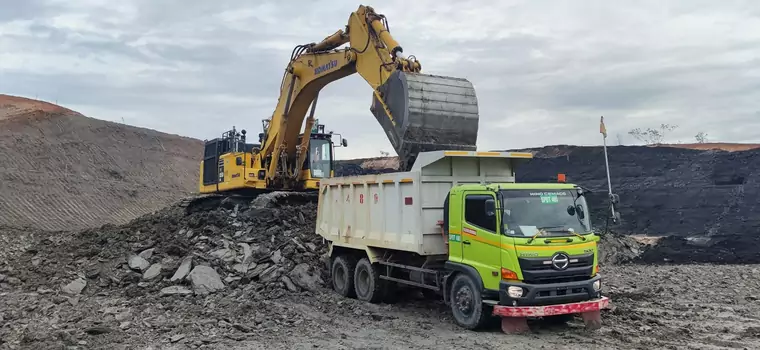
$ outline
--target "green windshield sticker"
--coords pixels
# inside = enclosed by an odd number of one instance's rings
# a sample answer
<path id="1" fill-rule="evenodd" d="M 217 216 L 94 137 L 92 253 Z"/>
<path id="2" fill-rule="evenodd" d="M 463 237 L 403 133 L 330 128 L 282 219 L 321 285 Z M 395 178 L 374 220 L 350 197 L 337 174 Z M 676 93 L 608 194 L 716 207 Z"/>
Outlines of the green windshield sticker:
<path id="1" fill-rule="evenodd" d="M 543 204 L 551 204 L 558 203 L 559 201 L 557 195 L 542 195 L 544 196 L 540 196 L 541 202 Z"/>

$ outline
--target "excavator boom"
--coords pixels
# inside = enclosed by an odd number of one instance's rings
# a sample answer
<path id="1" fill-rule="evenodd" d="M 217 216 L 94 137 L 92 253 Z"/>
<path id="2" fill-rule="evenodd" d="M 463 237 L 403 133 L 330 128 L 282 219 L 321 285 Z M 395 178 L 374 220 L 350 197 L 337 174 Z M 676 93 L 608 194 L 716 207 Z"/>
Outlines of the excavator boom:
<path id="1" fill-rule="evenodd" d="M 356 12 L 351 13 L 346 29 L 338 31 L 319 42 L 297 47 L 283 79 L 282 89 L 278 106 L 272 118 L 273 124 L 277 126 L 267 137 L 262 149 L 267 154 L 272 154 L 268 174 L 271 180 L 283 175 L 282 169 L 292 168 L 297 169 L 302 163 L 302 157 L 297 156 L 299 149 L 295 140 L 305 119 L 307 131 L 311 124 L 310 118 L 305 118 L 306 112 L 324 86 L 335 80 L 357 73 L 374 89 L 370 110 L 382 127 L 401 160 L 402 167 L 409 169 L 420 152 L 442 150 L 475 150 L 479 120 L 477 99 L 472 83 L 462 78 L 422 74 L 420 62 L 415 58 L 404 57 L 403 49 L 391 35 L 385 17 L 375 12 L 372 7 L 361 5 Z M 291 159 L 295 164 L 282 164 Z M 348 47 L 340 48 L 348 43 Z"/>
<path id="2" fill-rule="evenodd" d="M 475 150 L 479 121 L 477 98 L 472 84 L 463 78 L 423 74 L 421 63 L 413 56 L 405 56 L 403 48 L 391 35 L 385 16 L 378 13 L 370 6 L 360 5 L 358 9 L 350 14 L 347 25 L 319 42 L 296 46 L 283 76 L 277 105 L 257 145 L 248 153 L 241 155 L 213 150 L 230 148 L 207 145 L 202 172 L 201 192 L 206 193 L 249 188 L 271 190 L 318 189 L 320 177 L 330 176 L 332 167 L 326 172 L 324 155 L 332 158 L 331 135 L 312 135 L 311 130 L 315 123 L 315 109 L 320 91 L 331 82 L 358 73 L 372 88 L 372 101 L 369 109 L 381 126 L 399 156 L 402 170 L 410 170 L 419 152 L 442 150 Z M 314 164 L 323 164 L 319 172 L 311 171 Z M 218 174 L 205 174 L 206 170 L 211 171 L 218 168 Z M 310 146 L 310 142 L 320 142 L 317 148 Z"/>

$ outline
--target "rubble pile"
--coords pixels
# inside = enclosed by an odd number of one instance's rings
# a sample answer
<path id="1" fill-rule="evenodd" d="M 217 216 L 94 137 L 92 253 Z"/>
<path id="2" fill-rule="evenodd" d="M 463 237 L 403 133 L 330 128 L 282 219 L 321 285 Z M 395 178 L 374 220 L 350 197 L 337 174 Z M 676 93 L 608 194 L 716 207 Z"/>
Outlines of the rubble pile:
<path id="1" fill-rule="evenodd" d="M 213 196 L 189 199 L 120 226 L 109 225 L 70 234 L 40 236 L 38 241 L 19 254 L 0 262 L 0 290 L 24 291 L 23 297 L 8 298 L 2 306 L 11 311 L 16 306 L 24 310 L 45 306 L 45 313 L 56 314 L 53 322 L 60 321 L 62 313 L 83 323 L 82 328 L 103 327 L 124 332 L 156 328 L 153 324 L 135 324 L 136 315 L 119 315 L 122 309 L 147 313 L 143 317 L 161 317 L 167 304 L 185 304 L 182 318 L 206 317 L 215 309 L 207 304 L 216 302 L 222 320 L 234 316 L 235 322 L 227 321 L 229 328 L 236 322 L 248 323 L 236 327 L 242 329 L 275 328 L 294 322 L 304 322 L 303 317 L 292 316 L 287 308 L 278 308 L 266 303 L 293 298 L 325 298 L 327 275 L 325 257 L 326 247 L 319 235 L 315 234 L 316 202 L 286 203 L 275 193 L 260 196 L 254 200 Z M 104 296 L 121 299 L 105 318 L 98 300 Z M 0 313 L 6 319 L 24 319 L 25 311 Z M 164 316 L 159 323 L 176 326 L 181 320 L 167 321 Z M 93 303 L 97 304 L 92 311 L 79 309 Z M 50 340 L 50 336 L 39 334 L 40 339 Z M 16 334 L 17 338 L 30 336 Z"/>
<path id="2" fill-rule="evenodd" d="M 282 293 L 316 289 L 324 284 L 324 263 L 320 260 L 326 250 L 321 238 L 314 233 L 314 221 L 316 217 L 316 204 L 278 205 L 275 194 L 259 197 L 252 203 L 246 200 L 215 196 L 187 201 L 135 220 L 124 226 L 109 225 L 80 232 L 62 246 L 51 238 L 43 240 L 43 246 L 30 249 L 21 259 L 29 259 L 29 263 L 37 268 L 30 271 L 42 275 L 29 281 L 45 284 L 61 279 L 61 264 L 78 271 L 82 275 L 63 288 L 78 295 L 86 285 L 92 285 L 91 293 L 101 289 L 116 287 L 123 289 L 128 296 L 155 293 L 161 295 L 204 295 L 227 289 L 242 288 L 275 297 Z"/>

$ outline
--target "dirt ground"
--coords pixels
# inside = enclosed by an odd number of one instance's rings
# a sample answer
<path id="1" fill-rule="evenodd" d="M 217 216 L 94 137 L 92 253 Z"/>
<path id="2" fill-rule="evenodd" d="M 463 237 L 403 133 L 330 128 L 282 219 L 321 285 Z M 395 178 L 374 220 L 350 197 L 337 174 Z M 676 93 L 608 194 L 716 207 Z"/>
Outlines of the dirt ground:
<path id="1" fill-rule="evenodd" d="M 612 301 L 613 308 L 603 313 L 603 329 L 588 333 L 578 318 L 564 326 L 551 326 L 540 321 L 532 323 L 533 331 L 527 335 L 504 335 L 496 323 L 488 330 L 473 332 L 456 327 L 446 306 L 441 301 L 424 299 L 419 292 L 408 291 L 395 302 L 374 305 L 340 297 L 330 290 L 323 257 L 327 247 L 314 233 L 315 204 L 277 204 L 216 199 L 194 204 L 186 201 L 120 226 L 108 225 L 95 229 L 51 235 L 45 231 L 19 235 L 19 230 L 0 230 L 0 236 L 9 248 L 0 258 L 0 349 L 311 349 L 516 349 L 525 347 L 555 349 L 649 349 L 653 348 L 694 349 L 760 349 L 760 265 L 644 264 L 625 263 L 645 248 L 613 236 L 603 237 L 606 254 L 601 257 L 604 289 Z M 192 261 L 182 273 L 184 261 Z"/>
<path id="2" fill-rule="evenodd" d="M 14 288 L 2 291 L 3 347 L 11 349 L 55 347 L 129 349 L 179 349 L 194 348 L 259 349 L 329 348 L 336 349 L 517 349 L 525 347 L 555 349 L 760 349 L 759 267 L 755 265 L 718 266 L 704 265 L 644 266 L 629 265 L 608 267 L 605 272 L 606 288 L 615 308 L 603 314 L 604 328 L 588 333 L 578 319 L 565 326 L 548 326 L 540 322 L 533 324 L 533 333 L 528 335 L 504 335 L 496 326 L 480 332 L 465 331 L 455 326 L 445 305 L 413 295 L 400 303 L 373 305 L 339 297 L 327 290 L 291 295 L 272 300 L 246 299 L 230 295 L 134 298 L 112 295 L 96 295 L 75 301 L 44 290 L 29 292 Z"/>

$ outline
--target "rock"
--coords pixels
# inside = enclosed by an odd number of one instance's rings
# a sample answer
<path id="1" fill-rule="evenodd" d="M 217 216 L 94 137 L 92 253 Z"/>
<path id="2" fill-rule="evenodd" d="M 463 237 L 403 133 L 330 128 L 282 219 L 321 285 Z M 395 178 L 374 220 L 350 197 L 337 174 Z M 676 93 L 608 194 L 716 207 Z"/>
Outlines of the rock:
<path id="1" fill-rule="evenodd" d="M 86 286 L 87 284 L 86 280 L 82 278 L 78 278 L 68 284 L 62 288 L 62 291 L 67 294 L 74 295 L 79 295 Z"/>
<path id="2" fill-rule="evenodd" d="M 134 270 L 142 272 L 146 270 L 150 267 L 150 263 L 145 259 L 138 255 L 134 255 L 129 258 L 128 263 L 129 267 Z"/>
<path id="3" fill-rule="evenodd" d="M 227 262 L 233 261 L 235 259 L 236 255 L 234 250 L 226 248 L 222 248 L 214 251 L 210 253 L 210 255 L 218 259 L 220 259 Z"/>
<path id="4" fill-rule="evenodd" d="M 109 333 L 112 331 L 110 328 L 102 326 L 94 326 L 96 327 L 91 327 L 85 330 L 85 334 L 86 333 L 90 335 L 97 335 Z"/>
<path id="5" fill-rule="evenodd" d="M 292 242 L 296 245 L 296 247 L 302 251 L 306 251 L 307 250 L 305 246 L 301 244 L 297 238 L 292 238 Z"/>
<path id="6" fill-rule="evenodd" d="M 145 272 L 142 277 L 145 280 L 151 280 L 156 278 L 160 276 L 161 274 L 162 268 L 162 264 L 158 263 L 151 265 Z"/>
<path id="7" fill-rule="evenodd" d="M 297 286 L 292 282 L 290 278 L 286 276 L 282 276 L 281 279 L 281 281 L 285 284 L 286 288 L 292 292 L 298 292 L 299 290 Z"/>
<path id="8" fill-rule="evenodd" d="M 182 260 L 182 261 L 179 267 L 169 281 L 174 282 L 179 281 L 183 279 L 190 273 L 192 266 L 192 257 L 187 257 Z"/>
<path id="9" fill-rule="evenodd" d="M 170 341 L 171 343 L 175 343 L 185 338 L 185 335 L 181 334 L 179 334 L 170 337 Z"/>
<path id="10" fill-rule="evenodd" d="M 252 251 L 251 246 L 245 243 L 239 243 L 238 246 L 242 247 L 244 257 L 243 258 L 242 263 L 246 265 L 247 265 L 251 262 L 252 256 Z"/>
<path id="11" fill-rule="evenodd" d="M 125 321 L 131 318 L 132 316 L 131 309 L 130 311 L 129 309 L 115 315 L 114 319 L 117 321 Z"/>
<path id="12" fill-rule="evenodd" d="M 193 293 L 193 291 L 183 286 L 171 286 L 163 288 L 160 292 L 160 296 L 175 295 L 188 295 Z"/>
<path id="13" fill-rule="evenodd" d="M 260 275 L 270 267 L 270 264 L 266 263 L 262 264 L 261 264 L 255 267 L 248 277 L 253 278 L 254 278 Z"/>
<path id="14" fill-rule="evenodd" d="M 249 268 L 250 267 L 246 264 L 236 264 L 232 266 L 232 268 L 233 270 L 241 274 L 246 274 Z"/>
<path id="15" fill-rule="evenodd" d="M 283 259 L 282 254 L 280 250 L 276 250 L 272 255 L 271 260 L 276 264 L 277 264 L 281 263 Z"/>
<path id="16" fill-rule="evenodd" d="M 225 288 L 225 286 L 217 272 L 212 268 L 208 266 L 196 266 L 189 274 L 194 290 L 196 294 L 203 295 L 216 292 Z"/>
<path id="17" fill-rule="evenodd" d="M 85 277 L 89 279 L 94 279 L 99 276 L 100 272 L 100 270 L 98 266 L 90 266 L 85 272 Z"/>
<path id="18" fill-rule="evenodd" d="M 324 283 L 319 275 L 310 273 L 310 269 L 308 264 L 302 263 L 293 268 L 289 274 L 289 276 L 293 282 L 298 286 L 304 289 L 311 291 L 315 291 Z"/>
<path id="19" fill-rule="evenodd" d="M 150 260 L 153 255 L 155 248 L 149 248 L 151 249 L 147 249 L 139 253 L 138 256 L 139 256 L 146 260 Z"/>

